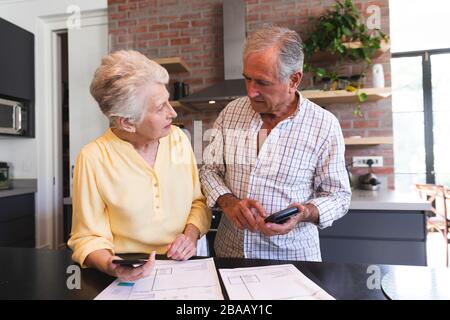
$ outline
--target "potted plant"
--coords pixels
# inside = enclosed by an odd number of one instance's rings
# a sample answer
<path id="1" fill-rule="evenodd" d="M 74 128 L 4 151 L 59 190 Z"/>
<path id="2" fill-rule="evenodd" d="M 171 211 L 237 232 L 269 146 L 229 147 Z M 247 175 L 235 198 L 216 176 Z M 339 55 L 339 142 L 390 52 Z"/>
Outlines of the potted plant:
<path id="1" fill-rule="evenodd" d="M 335 71 L 328 72 L 323 68 L 316 67 L 313 60 L 313 56 L 318 54 L 326 52 L 337 57 L 342 61 L 348 59 L 357 63 L 363 63 L 363 71 L 359 78 L 358 82 L 348 86 L 346 89 L 357 93 L 359 102 L 355 110 L 354 114 L 361 114 L 360 109 L 360 104 L 367 100 L 367 95 L 360 91 L 366 72 L 378 50 L 380 49 L 382 44 L 388 41 L 388 37 L 381 30 L 377 29 L 369 31 L 365 24 L 360 21 L 361 16 L 359 11 L 354 5 L 352 0 L 346 0 L 343 2 L 337 1 L 332 10 L 328 10 L 312 22 L 313 30 L 310 36 L 304 43 L 305 59 L 304 70 L 312 72 L 314 77 L 336 79 L 338 77 Z M 329 86 L 332 90 L 333 85 Z"/>

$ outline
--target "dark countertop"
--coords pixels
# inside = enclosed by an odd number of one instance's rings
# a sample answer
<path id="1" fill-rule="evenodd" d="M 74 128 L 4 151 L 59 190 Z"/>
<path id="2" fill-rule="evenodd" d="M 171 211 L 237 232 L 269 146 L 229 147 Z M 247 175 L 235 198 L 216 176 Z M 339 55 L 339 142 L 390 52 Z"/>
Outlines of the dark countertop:
<path id="1" fill-rule="evenodd" d="M 67 250 L 57 250 L 14 248 L 0 248 L 0 299 L 93 299 L 115 279 L 93 269 L 81 269 L 81 289 L 68 290 L 67 286 L 68 278 L 74 273 L 68 272 L 68 267 L 74 265 L 71 259 L 71 252 Z M 369 278 L 374 272 L 368 272 L 369 265 L 324 263 L 318 262 L 304 262 L 218 258 L 214 258 L 216 268 L 229 268 L 264 265 L 270 265 L 286 263 L 292 263 L 303 273 L 337 299 L 388 299 L 380 288 L 368 289 Z M 410 275 L 424 272 L 429 273 L 434 269 L 423 267 L 413 267 L 380 265 L 369 267 L 378 269 L 382 276 L 388 274 L 401 274 L 406 269 Z M 228 296 L 222 286 L 225 298 Z M 444 269 L 448 275 L 449 269 Z"/>
<path id="2" fill-rule="evenodd" d="M 25 194 L 33 193 L 37 192 L 37 180 L 35 179 L 15 179 L 17 180 L 12 180 L 11 187 L 10 189 L 2 190 L 0 190 L 0 198 Z"/>

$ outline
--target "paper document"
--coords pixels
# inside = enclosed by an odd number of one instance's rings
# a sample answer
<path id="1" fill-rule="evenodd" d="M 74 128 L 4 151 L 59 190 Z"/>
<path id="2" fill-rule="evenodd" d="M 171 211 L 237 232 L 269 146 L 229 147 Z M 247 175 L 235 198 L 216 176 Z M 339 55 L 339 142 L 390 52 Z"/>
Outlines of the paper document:
<path id="1" fill-rule="evenodd" d="M 157 260 L 154 269 L 149 277 L 130 282 L 122 282 L 117 279 L 97 296 L 94 300 L 188 300 L 219 300 L 223 299 L 222 293 L 213 258 L 206 258 L 208 259 L 182 261 L 164 260 Z"/>
<path id="2" fill-rule="evenodd" d="M 220 274 L 230 299 L 231 300 L 298 300 L 302 299 L 315 300 L 334 300 L 334 298 L 303 274 L 292 264 L 229 269 L 219 269 Z"/>

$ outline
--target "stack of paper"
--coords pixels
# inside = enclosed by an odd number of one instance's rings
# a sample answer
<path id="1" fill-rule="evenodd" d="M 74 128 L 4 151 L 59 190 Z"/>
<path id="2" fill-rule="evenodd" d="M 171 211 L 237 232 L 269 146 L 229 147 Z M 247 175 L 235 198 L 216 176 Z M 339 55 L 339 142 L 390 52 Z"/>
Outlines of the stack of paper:
<path id="1" fill-rule="evenodd" d="M 334 298 L 299 271 L 293 264 L 286 264 L 284 265 L 278 265 L 258 267 L 254 267 L 230 269 L 219 269 L 220 274 L 230 299 L 231 300 L 288 300 L 286 299 L 299 300 L 311 299 L 318 300 L 334 300 Z"/>
<path id="2" fill-rule="evenodd" d="M 166 299 L 173 300 L 221 300 L 223 297 L 213 258 L 198 260 L 192 260 L 181 262 L 169 260 L 157 260 L 154 269 L 149 277 L 132 282 L 123 282 L 116 280 L 97 296 L 95 300 L 162 300 Z M 291 299 L 309 299 L 326 300 L 335 299 L 304 275 L 292 264 L 230 269 L 219 269 L 220 273 L 230 300 L 268 300 Z"/>
<path id="3" fill-rule="evenodd" d="M 123 282 L 116 280 L 95 298 L 97 300 L 186 300 L 221 300 L 223 297 L 218 279 L 214 262 L 212 258 L 207 259 L 183 261 L 183 262 L 168 260 L 157 260 L 154 268 L 150 276 L 134 282 Z"/>

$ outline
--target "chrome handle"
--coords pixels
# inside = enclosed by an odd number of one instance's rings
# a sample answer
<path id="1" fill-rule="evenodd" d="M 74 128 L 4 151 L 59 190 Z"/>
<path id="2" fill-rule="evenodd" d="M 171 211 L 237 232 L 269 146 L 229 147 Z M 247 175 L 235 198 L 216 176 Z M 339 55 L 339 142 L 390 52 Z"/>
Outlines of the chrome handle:
<path id="1" fill-rule="evenodd" d="M 22 107 L 18 104 L 14 105 L 14 106 L 13 118 L 14 128 L 15 129 L 17 133 L 18 132 L 22 129 Z"/>

